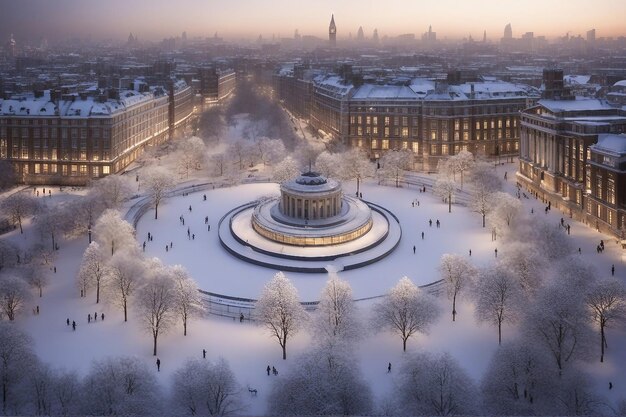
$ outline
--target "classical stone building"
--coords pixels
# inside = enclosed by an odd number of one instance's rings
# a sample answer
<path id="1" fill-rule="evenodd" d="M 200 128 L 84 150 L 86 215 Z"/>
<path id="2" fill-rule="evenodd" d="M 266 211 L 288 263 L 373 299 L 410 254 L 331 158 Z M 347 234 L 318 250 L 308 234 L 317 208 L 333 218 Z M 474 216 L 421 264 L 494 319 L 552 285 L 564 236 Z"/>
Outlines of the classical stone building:
<path id="1" fill-rule="evenodd" d="M 624 227 L 623 216 L 618 214 L 623 208 L 623 191 L 618 188 L 618 172 L 621 166 L 621 144 L 625 139 L 621 133 L 626 132 L 626 111 L 603 100 L 573 98 L 564 91 L 560 93 L 553 89 L 547 89 L 550 99 L 542 99 L 536 105 L 522 111 L 518 181 L 524 186 L 539 194 L 540 198 L 573 217 L 585 220 L 596 228 L 620 234 Z"/>
<path id="2" fill-rule="evenodd" d="M 97 178 L 121 171 L 140 155 L 146 147 L 162 143 L 168 139 L 173 129 L 184 125 L 189 119 L 193 111 L 190 88 L 180 81 L 171 85 L 168 92 L 165 87 L 150 87 L 141 83 L 136 90 L 92 90 L 87 92 L 64 94 L 59 90 L 55 90 L 21 95 L 0 101 L 0 158 L 12 162 L 18 181 L 31 184 L 85 184 L 92 178 Z"/>

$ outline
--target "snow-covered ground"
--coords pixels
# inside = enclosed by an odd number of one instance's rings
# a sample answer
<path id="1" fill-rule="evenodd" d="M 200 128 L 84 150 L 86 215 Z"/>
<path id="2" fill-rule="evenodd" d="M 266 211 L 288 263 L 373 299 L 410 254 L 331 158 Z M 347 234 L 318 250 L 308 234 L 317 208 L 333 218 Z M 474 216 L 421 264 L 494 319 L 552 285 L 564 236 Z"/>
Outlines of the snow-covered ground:
<path id="1" fill-rule="evenodd" d="M 150 336 L 142 330 L 131 305 L 128 322 L 124 323 L 121 309 L 107 304 L 96 305 L 92 293 L 86 298 L 79 298 L 74 279 L 87 241 L 86 237 L 62 242 L 56 264 L 57 272 L 49 271 L 50 283 L 41 299 L 34 299 L 27 312 L 38 303 L 41 315 L 23 314 L 18 324 L 32 336 L 37 354 L 46 362 L 84 374 L 94 359 L 118 355 L 134 355 L 154 367 Z M 501 241 L 492 242 L 489 230 L 481 227 L 480 216 L 461 206 L 453 206 L 451 215 L 444 204 L 430 192 L 420 194 L 417 189 L 393 188 L 367 182 L 361 187 L 364 198 L 385 206 L 399 216 L 403 229 L 402 241 L 394 253 L 376 264 L 352 271 L 340 272 L 339 276 L 351 283 L 356 299 L 383 294 L 405 274 L 420 285 L 438 280 L 437 266 L 442 253 L 456 253 L 466 256 L 472 248 L 472 261 L 479 266 L 493 260 L 494 250 Z M 142 217 L 137 228 L 138 239 L 141 244 L 149 231 L 156 237 L 146 246 L 146 255 L 160 258 L 167 264 L 183 264 L 203 289 L 238 296 L 256 298 L 264 285 L 277 271 L 254 266 L 233 258 L 218 243 L 216 229 L 218 218 L 235 206 L 278 191 L 276 184 L 249 184 L 206 191 L 207 201 L 203 201 L 203 191 L 169 199 L 161 205 L 158 221 L 154 221 L 152 210 Z M 248 385 L 260 391 L 258 397 L 249 397 L 248 414 L 263 414 L 266 409 L 265 399 L 274 381 L 279 381 L 281 377 L 265 376 L 265 366 L 274 365 L 282 375 L 293 364 L 295 358 L 309 347 L 310 339 L 306 332 L 299 333 L 288 345 L 288 360 L 282 361 L 279 346 L 261 326 L 211 316 L 192 322 L 187 338 L 182 336 L 182 328 L 174 328 L 160 340 L 161 371 L 157 376 L 164 386 L 169 387 L 171 374 L 189 357 L 200 357 L 203 347 L 210 359 L 221 357 L 228 359 L 242 387 Z M 497 344 L 497 331 L 490 326 L 477 324 L 473 316 L 473 306 L 465 300 L 460 303 L 457 323 L 450 320 L 448 300 L 441 298 L 444 313 L 428 335 L 420 335 L 409 340 L 409 349 L 424 349 L 435 352 L 447 351 L 458 360 L 474 379 L 480 379 Z M 370 333 L 355 349 L 364 375 L 379 400 L 393 389 L 394 373 L 386 374 L 386 363 L 400 365 L 403 356 L 400 338 L 389 333 Z M 610 274 L 610 264 L 616 264 L 616 275 L 624 281 L 626 274 L 623 253 L 614 240 L 583 225 L 571 221 L 571 239 L 574 247 L 581 247 L 583 258 L 596 265 L 602 275 Z M 594 361 L 588 366 L 603 394 L 616 401 L 626 395 L 626 357 L 620 353 L 626 348 L 626 333 L 610 329 L 609 334 L 610 349 L 605 364 Z M 325 274 L 288 274 L 304 301 L 316 300 L 327 278 Z M 532 199 L 522 199 L 525 212 L 558 225 L 562 214 L 554 211 L 545 215 L 542 202 Z M 15 231 L 1 237 L 25 244 L 39 238 L 27 224 L 24 236 Z M 373 300 L 357 302 L 362 318 L 369 317 Z M 87 324 L 87 313 L 105 312 L 105 320 Z M 607 243 L 605 252 L 598 255 L 594 249 L 601 238 Z M 51 200 L 73 198 L 72 194 L 59 193 L 57 188 Z M 515 327 L 504 326 L 504 340 L 514 335 Z M 79 323 L 75 333 L 65 323 L 67 317 Z M 345 191 L 352 194 L 355 184 L 345 183 Z M 213 227 L 208 231 L 204 223 L 205 215 Z M 610 379 L 616 388 L 609 392 L 606 387 Z M 515 169 L 510 164 L 499 168 L 511 172 Z M 174 248 L 166 253 L 165 246 L 171 242 Z M 187 238 L 187 226 L 196 239 Z M 185 226 L 180 225 L 179 215 L 185 217 Z M 510 179 L 506 186 L 511 190 L 514 185 Z M 436 219 L 441 221 L 441 228 L 436 228 Z"/>

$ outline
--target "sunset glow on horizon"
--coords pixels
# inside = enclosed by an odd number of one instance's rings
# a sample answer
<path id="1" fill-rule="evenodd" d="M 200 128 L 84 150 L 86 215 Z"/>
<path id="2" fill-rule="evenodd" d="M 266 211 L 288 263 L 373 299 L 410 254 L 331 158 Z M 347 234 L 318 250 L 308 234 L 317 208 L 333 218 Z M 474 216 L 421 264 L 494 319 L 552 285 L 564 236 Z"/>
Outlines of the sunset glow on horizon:
<path id="1" fill-rule="evenodd" d="M 471 35 L 476 39 L 481 39 L 485 29 L 489 40 L 496 41 L 502 37 L 504 26 L 511 22 L 514 37 L 519 37 L 526 32 L 548 37 L 585 35 L 586 31 L 595 28 L 598 37 L 614 37 L 626 35 L 626 0 L 595 0 L 592 6 L 588 0 L 528 0 L 524 2 L 504 0 L 478 0 L 470 1 L 442 0 L 433 3 L 416 0 L 388 0 L 382 3 L 369 0 L 319 1 L 269 0 L 232 0 L 225 2 L 198 0 L 167 1 L 163 0 L 111 0 L 104 2 L 85 0 L 26 0 L 18 1 L 0 0 L 0 32 L 4 38 L 13 32 L 16 37 L 29 38 L 44 36 L 52 39 L 73 36 L 89 36 L 96 38 L 124 39 L 131 32 L 146 40 L 158 40 L 165 37 L 178 36 L 185 30 L 189 37 L 218 35 L 227 38 L 255 38 L 261 35 L 267 39 L 293 36 L 296 29 L 302 34 L 326 38 L 331 14 L 335 15 L 339 40 L 356 35 L 358 28 L 362 25 L 366 37 L 371 37 L 374 29 L 378 29 L 379 36 L 395 36 L 406 33 L 414 33 L 418 38 L 431 24 L 439 39 L 459 39 Z"/>

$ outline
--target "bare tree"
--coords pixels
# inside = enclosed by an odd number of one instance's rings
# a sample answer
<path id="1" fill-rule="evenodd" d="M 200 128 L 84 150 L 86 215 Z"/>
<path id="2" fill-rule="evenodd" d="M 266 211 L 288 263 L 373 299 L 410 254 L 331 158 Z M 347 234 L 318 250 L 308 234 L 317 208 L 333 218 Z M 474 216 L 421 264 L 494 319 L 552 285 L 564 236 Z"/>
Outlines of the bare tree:
<path id="1" fill-rule="evenodd" d="M 600 341 L 601 349 L 600 362 L 604 361 L 605 348 L 608 347 L 606 339 L 606 328 L 616 322 L 623 322 L 626 317 L 626 291 L 622 283 L 616 280 L 601 281 L 595 284 L 587 296 L 586 302 L 591 314 L 592 321 L 600 327 Z"/>
<path id="2" fill-rule="evenodd" d="M 275 163 L 279 161 L 283 158 L 286 153 L 285 147 L 282 141 L 277 139 L 271 139 L 266 137 L 262 137 L 256 142 L 256 146 L 258 151 L 258 155 L 263 165 L 270 165 Z"/>
<path id="3" fill-rule="evenodd" d="M 134 228 L 126 221 L 122 219 L 119 213 L 115 210 L 106 210 L 98 219 L 95 225 L 94 230 L 95 237 L 101 248 L 110 248 L 111 256 L 113 256 L 118 249 L 123 249 L 132 251 L 137 250 L 137 246 L 134 235 Z"/>
<path id="4" fill-rule="evenodd" d="M 105 279 L 109 273 L 107 263 L 106 265 L 105 257 L 98 242 L 92 242 L 87 248 L 84 253 L 77 279 L 78 286 L 84 297 L 87 293 L 87 290 L 93 286 L 96 288 L 96 304 L 99 304 L 101 290 Z"/>
<path id="5" fill-rule="evenodd" d="M 65 417 L 78 414 L 80 394 L 80 383 L 78 375 L 75 371 L 65 371 L 56 373 L 54 385 L 52 389 L 58 408 L 58 414 Z"/>
<path id="6" fill-rule="evenodd" d="M 457 298 L 465 288 L 472 284 L 476 274 L 476 270 L 470 262 L 458 255 L 444 254 L 441 259 L 439 269 L 443 280 L 446 286 L 448 297 L 452 299 L 452 318 L 455 322 L 456 314 L 456 302 Z"/>
<path id="7" fill-rule="evenodd" d="M 66 220 L 70 218 L 71 214 L 58 206 L 50 206 L 45 205 L 41 206 L 33 221 L 42 238 L 50 238 L 51 250 L 53 251 L 57 249 L 58 244 L 56 240 L 60 234 L 64 224 L 66 223 Z"/>
<path id="8" fill-rule="evenodd" d="M 502 255 L 501 261 L 505 269 L 509 271 L 516 277 L 519 284 L 527 296 L 534 296 L 540 287 L 547 269 L 547 264 L 543 255 L 533 244 L 525 242 L 509 241 Z"/>
<path id="9" fill-rule="evenodd" d="M 39 297 L 41 298 L 43 294 L 43 289 L 48 285 L 49 281 L 48 277 L 41 268 L 30 268 L 26 273 L 27 280 L 30 285 L 38 290 Z"/>
<path id="10" fill-rule="evenodd" d="M 458 154 L 450 157 L 449 160 L 449 167 L 453 173 L 454 179 L 456 179 L 456 173 L 460 173 L 461 183 L 461 188 L 463 188 L 464 182 L 464 176 L 465 172 L 469 171 L 473 168 L 475 163 L 473 154 L 465 150 L 461 150 Z"/>
<path id="11" fill-rule="evenodd" d="M 15 172 L 12 165 L 9 161 L 5 159 L 0 159 L 0 190 L 4 190 L 10 188 L 15 185 L 16 181 Z"/>
<path id="12" fill-rule="evenodd" d="M 471 174 L 471 181 L 473 186 L 473 190 L 471 196 L 470 206 L 473 211 L 482 215 L 482 226 L 485 227 L 485 220 L 487 215 L 492 209 L 492 195 L 501 188 L 501 183 L 494 170 L 489 163 L 478 163 L 473 168 Z"/>
<path id="13" fill-rule="evenodd" d="M 13 273 L 5 273 L 4 275 L 0 275 L 0 307 L 9 320 L 11 321 L 15 320 L 17 314 L 22 309 L 24 305 L 31 297 L 28 285 L 23 278 Z"/>
<path id="14" fill-rule="evenodd" d="M 1 401 L 1 415 L 10 415 L 18 412 L 20 400 L 19 386 L 24 382 L 26 375 L 23 369 L 36 359 L 31 349 L 32 341 L 29 336 L 11 323 L 0 321 L 0 387 L 2 392 Z"/>
<path id="15" fill-rule="evenodd" d="M 398 333 L 402 339 L 403 345 L 403 351 L 406 351 L 407 340 L 416 333 L 426 333 L 431 326 L 440 314 L 440 308 L 432 297 L 418 288 L 407 276 L 401 278 L 397 285 L 393 287 L 384 299 L 374 307 L 375 322 L 379 328 L 383 329 L 388 328 Z"/>
<path id="16" fill-rule="evenodd" d="M 505 343 L 493 354 L 482 380 L 481 388 L 483 400 L 488 415 L 536 415 L 555 414 L 554 399 L 559 381 L 558 373 L 556 369 L 543 352 L 531 343 L 521 341 Z"/>
<path id="17" fill-rule="evenodd" d="M 480 273 L 475 286 L 475 292 L 476 314 L 478 320 L 487 322 L 498 327 L 498 341 L 500 346 L 502 343 L 502 327 L 503 323 L 512 323 L 516 322 L 519 316 L 522 299 L 521 289 L 514 276 L 507 270 L 499 264 L 496 264 L 483 269 Z"/>
<path id="18" fill-rule="evenodd" d="M 296 289 L 282 272 L 278 272 L 265 286 L 256 304 L 255 308 L 259 321 L 264 324 L 272 336 L 276 337 L 282 349 L 282 356 L 285 361 L 286 358 L 286 351 L 287 341 L 300 330 L 306 319 L 306 314 L 298 299 L 298 295 Z"/>
<path id="19" fill-rule="evenodd" d="M 157 348 L 158 336 L 168 330 L 174 321 L 175 295 L 175 283 L 166 268 L 159 264 L 151 267 L 150 276 L 145 284 L 139 291 L 137 299 L 138 303 L 139 313 L 146 329 L 151 332 L 153 339 L 153 356 L 157 356 Z"/>
<path id="20" fill-rule="evenodd" d="M 23 229 L 22 224 L 24 219 L 32 215 L 37 211 L 38 203 L 29 193 L 23 192 L 17 192 L 8 197 L 0 203 L 0 208 L 9 215 L 12 221 L 15 225 L 19 225 L 20 233 L 23 234 Z"/>
<path id="21" fill-rule="evenodd" d="M 403 411 L 408 415 L 436 415 L 440 416 L 457 415 L 466 415 L 475 414 L 478 409 L 477 399 L 478 390 L 474 382 L 455 360 L 447 352 L 437 357 L 426 353 L 413 354 L 401 369 L 399 387 L 396 395 L 398 403 L 402 404 Z"/>
<path id="22" fill-rule="evenodd" d="M 144 275 L 144 267 L 141 260 L 130 254 L 120 252 L 112 257 L 109 262 L 108 275 L 107 279 L 111 284 L 107 286 L 107 290 L 110 291 L 112 300 L 123 309 L 125 323 L 128 317 L 128 305 L 132 296 L 139 287 Z"/>
<path id="23" fill-rule="evenodd" d="M 101 205 L 107 209 L 117 209 L 121 206 L 123 202 L 128 200 L 133 195 L 133 188 L 131 184 L 131 180 L 126 176 L 112 175 L 105 176 L 107 177 L 99 179 L 92 183 L 87 197 L 90 197 L 96 201 L 98 206 Z M 94 220 L 98 216 L 93 216 Z"/>
<path id="24" fill-rule="evenodd" d="M 225 153 L 216 153 L 218 154 L 213 154 L 209 156 L 209 167 L 212 167 L 214 173 L 218 176 L 223 176 L 228 170 L 229 164 L 230 166 L 230 161 Z"/>
<path id="25" fill-rule="evenodd" d="M 191 278 L 185 268 L 179 265 L 176 265 L 172 267 L 170 272 L 174 281 L 174 309 L 182 321 L 184 333 L 185 337 L 187 334 L 187 326 L 190 319 L 201 315 L 203 311 L 202 300 L 196 284 Z"/>
<path id="26" fill-rule="evenodd" d="M 528 339 L 534 341 L 549 352 L 560 373 L 577 358 L 585 357 L 589 350 L 590 330 L 588 326 L 584 300 L 584 292 L 570 283 L 567 278 L 561 282 L 556 282 L 542 291 L 526 316 L 524 326 Z"/>
<path id="27" fill-rule="evenodd" d="M 152 416 L 159 415 L 163 408 L 161 391 L 154 374 L 148 370 L 147 366 L 139 358 L 121 357 L 119 358 L 109 358 L 94 362 L 89 372 L 86 376 L 81 391 L 81 397 L 83 401 L 82 413 L 90 415 L 117 415 Z"/>
<path id="28" fill-rule="evenodd" d="M 5 240 L 0 240 L 0 272 L 4 269 L 14 267 L 18 263 L 19 255 L 19 248 L 14 244 L 10 242 Z"/>
<path id="29" fill-rule="evenodd" d="M 159 205 L 165 196 L 168 190 L 173 187 L 174 183 L 169 172 L 164 167 L 152 167 L 146 170 L 143 175 L 144 179 L 143 181 L 148 196 L 150 197 L 155 208 L 155 219 L 158 219 L 158 209 Z"/>
<path id="30" fill-rule="evenodd" d="M 359 148 L 353 148 L 341 154 L 340 158 L 341 164 L 339 165 L 341 168 L 339 173 L 341 179 L 348 180 L 354 179 L 357 181 L 356 194 L 359 195 L 360 191 L 360 184 L 362 180 L 372 175 L 372 166 L 369 160 L 366 152 Z"/>
<path id="31" fill-rule="evenodd" d="M 327 177 L 334 177 L 341 178 L 341 154 L 333 154 L 325 151 L 318 155 L 315 161 L 315 169 L 322 174 Z"/>
<path id="32" fill-rule="evenodd" d="M 246 156 L 247 149 L 246 151 L 247 144 L 241 140 L 237 140 L 239 141 L 232 142 L 229 147 L 227 153 L 233 156 L 235 161 L 237 161 L 238 166 L 240 171 L 244 169 L 244 163 Z"/>

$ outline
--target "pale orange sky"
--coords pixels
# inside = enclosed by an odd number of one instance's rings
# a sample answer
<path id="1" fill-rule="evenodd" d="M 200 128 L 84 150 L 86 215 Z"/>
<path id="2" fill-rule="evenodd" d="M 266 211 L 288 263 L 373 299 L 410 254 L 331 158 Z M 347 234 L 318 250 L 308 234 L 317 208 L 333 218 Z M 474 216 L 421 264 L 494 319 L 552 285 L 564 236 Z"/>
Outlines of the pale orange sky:
<path id="1" fill-rule="evenodd" d="M 596 28 L 597 37 L 626 35 L 626 0 L 377 0 L 174 0 L 0 0 L 0 31 L 15 32 L 17 37 L 91 35 L 96 38 L 107 37 L 124 39 L 131 31 L 143 39 L 159 39 L 186 31 L 190 37 L 212 35 L 216 32 L 225 38 L 256 37 L 261 34 L 266 38 L 273 36 L 292 37 L 296 28 L 304 35 L 326 36 L 331 13 L 335 14 L 339 39 L 347 37 L 350 31 L 355 36 L 359 26 L 363 26 L 366 36 L 370 37 L 374 28 L 378 28 L 380 36 L 393 36 L 403 33 L 414 33 L 419 36 L 431 24 L 441 40 L 466 37 L 470 34 L 475 38 L 481 38 L 485 29 L 489 39 L 496 40 L 501 37 L 506 23 L 512 23 L 514 37 L 520 37 L 522 33 L 529 31 L 550 37 L 561 36 L 568 32 L 572 35 L 585 34 L 590 28 Z"/>

